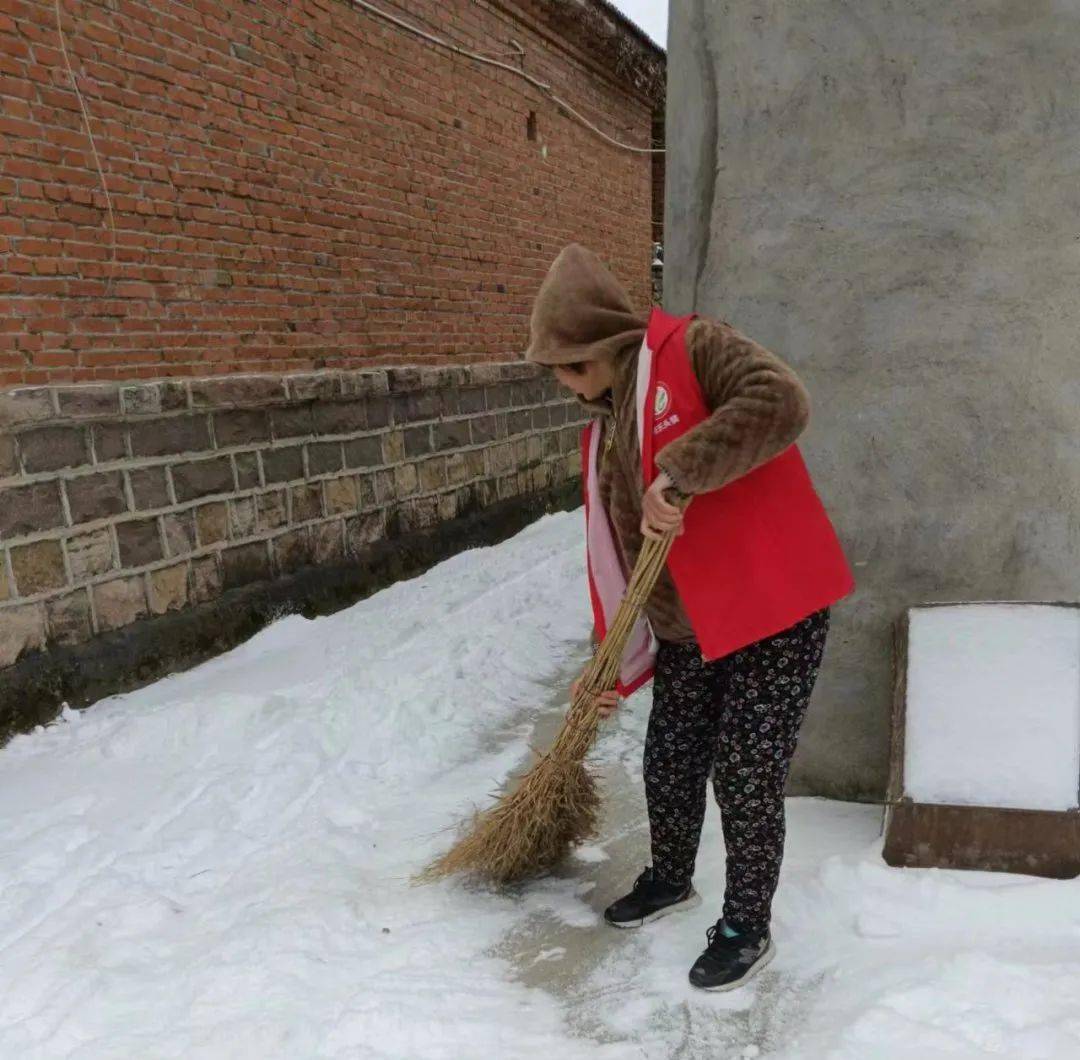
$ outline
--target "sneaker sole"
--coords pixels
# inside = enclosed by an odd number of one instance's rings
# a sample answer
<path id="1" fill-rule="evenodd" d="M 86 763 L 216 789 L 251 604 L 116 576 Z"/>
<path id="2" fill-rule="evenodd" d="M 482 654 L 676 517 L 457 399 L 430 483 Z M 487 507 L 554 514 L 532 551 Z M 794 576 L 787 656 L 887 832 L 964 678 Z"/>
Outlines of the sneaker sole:
<path id="1" fill-rule="evenodd" d="M 743 985 L 751 979 L 772 960 L 775 954 L 775 947 L 771 936 L 768 945 L 764 952 L 742 977 L 729 983 L 712 986 L 701 986 L 690 980 L 691 984 L 698 989 L 713 992 L 721 992 L 735 989 Z"/>
<path id="2" fill-rule="evenodd" d="M 620 929 L 637 928 L 653 922 L 669 914 L 687 910 L 700 906 L 702 902 L 701 896 L 693 890 L 686 898 L 663 908 L 641 919 L 618 922 L 609 920 L 605 917 L 604 922 L 609 925 Z"/>

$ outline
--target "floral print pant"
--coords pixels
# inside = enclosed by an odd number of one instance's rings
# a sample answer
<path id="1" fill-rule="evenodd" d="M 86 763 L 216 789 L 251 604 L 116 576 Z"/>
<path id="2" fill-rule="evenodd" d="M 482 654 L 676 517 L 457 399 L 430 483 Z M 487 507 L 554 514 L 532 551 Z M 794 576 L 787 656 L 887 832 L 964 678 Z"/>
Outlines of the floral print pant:
<path id="1" fill-rule="evenodd" d="M 827 606 L 784 630 L 706 664 L 696 643 L 659 642 L 643 764 L 654 873 L 662 879 L 683 884 L 693 876 L 707 800 L 707 782 L 711 772 L 714 794 L 721 811 L 726 851 L 726 885 L 723 916 L 742 929 L 768 926 L 782 859 L 785 835 L 784 789 L 798 735 L 822 659 L 831 613 Z"/>

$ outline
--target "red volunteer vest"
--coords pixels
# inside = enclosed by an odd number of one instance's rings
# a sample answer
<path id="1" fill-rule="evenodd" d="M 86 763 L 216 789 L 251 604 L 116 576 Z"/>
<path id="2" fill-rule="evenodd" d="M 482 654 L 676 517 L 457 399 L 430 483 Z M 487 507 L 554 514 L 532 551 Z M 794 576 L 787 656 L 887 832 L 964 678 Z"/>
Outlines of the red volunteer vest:
<path id="1" fill-rule="evenodd" d="M 667 565 L 705 659 L 711 661 L 782 631 L 810 614 L 847 596 L 856 584 L 833 526 L 814 487 L 798 446 L 794 443 L 772 459 L 716 490 L 696 495 L 684 515 L 684 533 L 674 539 Z M 695 312 L 678 318 L 654 306 L 650 312 L 643 353 L 639 366 L 651 367 L 648 380 L 639 377 L 638 423 L 644 485 L 647 489 L 658 473 L 654 458 L 665 447 L 711 414 L 693 369 L 684 336 Z M 590 592 L 598 635 L 602 636 L 605 625 L 595 592 Z M 583 454 L 589 445 L 591 424 L 583 432 Z"/>

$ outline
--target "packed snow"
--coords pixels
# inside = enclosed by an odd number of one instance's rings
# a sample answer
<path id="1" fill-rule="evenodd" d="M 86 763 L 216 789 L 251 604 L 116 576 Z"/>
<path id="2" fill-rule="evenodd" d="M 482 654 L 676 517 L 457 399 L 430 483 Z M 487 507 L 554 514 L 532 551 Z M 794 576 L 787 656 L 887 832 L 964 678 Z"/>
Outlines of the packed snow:
<path id="1" fill-rule="evenodd" d="M 1060 811 L 1077 808 L 1080 783 L 1080 607 L 1037 603 L 989 602 L 913 608 L 910 612 L 905 731 L 904 792 L 918 802 Z"/>
<path id="2" fill-rule="evenodd" d="M 0 749 L 0 1052 L 2 1060 L 121 1058 L 473 1060 L 710 1057 L 864 1060 L 995 1057 L 1071 1060 L 1080 1055 L 1080 882 L 990 873 L 890 868 L 881 858 L 880 807 L 814 798 L 788 799 L 786 858 L 773 912 L 776 959 L 745 987 L 727 994 L 701 993 L 685 978 L 723 899 L 724 856 L 718 809 L 710 804 L 696 880 L 704 906 L 633 932 L 610 929 L 598 916 L 649 860 L 639 762 L 650 693 L 644 688 L 605 725 L 594 756 L 607 792 L 603 832 L 550 878 L 502 891 L 452 880 L 415 887 L 409 878 L 452 841 L 457 825 L 551 738 L 566 708 L 565 689 L 589 650 L 580 511 L 548 516 L 500 546 L 467 552 L 334 615 L 309 620 L 289 614 L 221 657 L 132 693 L 108 698 Z"/>

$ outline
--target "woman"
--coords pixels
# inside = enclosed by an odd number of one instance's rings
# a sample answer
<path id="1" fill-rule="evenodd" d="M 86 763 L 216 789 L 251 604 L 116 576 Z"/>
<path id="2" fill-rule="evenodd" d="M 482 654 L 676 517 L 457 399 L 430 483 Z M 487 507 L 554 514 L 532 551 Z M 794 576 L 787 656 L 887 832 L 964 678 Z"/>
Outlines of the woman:
<path id="1" fill-rule="evenodd" d="M 605 920 L 616 927 L 635 927 L 701 903 L 692 883 L 710 776 L 721 813 L 727 856 L 723 916 L 707 932 L 707 945 L 689 971 L 691 984 L 709 990 L 732 990 L 754 975 L 775 953 L 769 921 L 785 837 L 784 789 L 802 720 L 821 664 L 832 605 L 855 587 L 850 569 L 794 441 L 809 422 L 809 396 L 790 366 L 722 320 L 670 315 L 654 305 L 646 315 L 635 313 L 624 289 L 595 254 L 575 242 L 562 250 L 550 268 L 533 305 L 528 359 L 547 366 L 596 419 L 582 434 L 589 584 L 597 635 L 602 636 L 645 537 L 677 531 L 669 559 L 646 606 L 647 630 L 627 651 L 618 689 L 598 695 L 601 715 L 610 716 L 621 696 L 654 679 L 643 764 L 652 858 L 629 892 L 606 908 Z"/>

